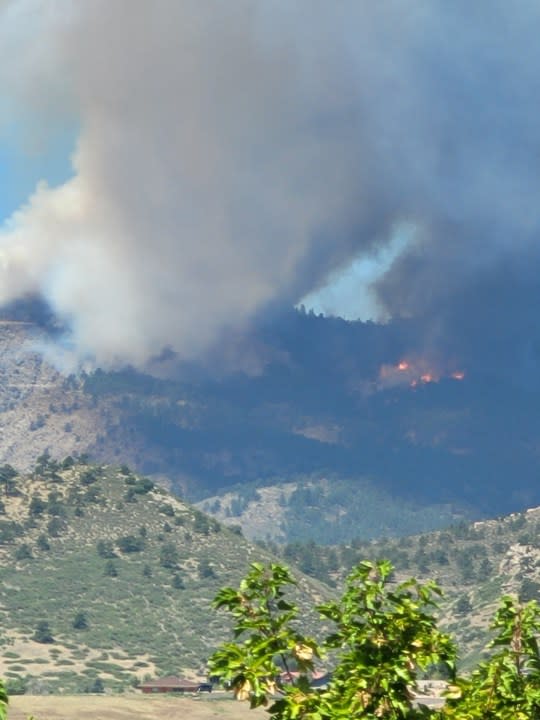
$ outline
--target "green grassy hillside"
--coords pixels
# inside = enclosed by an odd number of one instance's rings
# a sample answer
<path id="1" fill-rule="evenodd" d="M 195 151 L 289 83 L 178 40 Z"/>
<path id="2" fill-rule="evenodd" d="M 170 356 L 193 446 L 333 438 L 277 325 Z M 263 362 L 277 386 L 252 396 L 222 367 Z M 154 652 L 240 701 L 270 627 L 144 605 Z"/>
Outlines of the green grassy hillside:
<path id="1" fill-rule="evenodd" d="M 67 460 L 60 464 L 43 455 L 30 475 L 14 476 L 8 465 L 0 469 L 1 506 L 0 525 L 0 614 L 3 631 L 0 641 L 0 671 L 11 683 L 35 691 L 84 691 L 98 688 L 117 689 L 135 683 L 146 674 L 181 672 L 194 675 L 204 673 L 206 658 L 216 643 L 228 636 L 224 618 L 209 607 L 220 586 L 237 583 L 251 561 L 269 558 L 268 554 L 248 543 L 237 530 L 227 528 L 145 479 L 132 474 L 127 468 L 95 467 Z M 325 590 L 320 584 L 301 582 L 311 601 L 324 596 Z"/>
<path id="2" fill-rule="evenodd" d="M 8 466 L 0 467 L 0 611 L 3 631 L 0 640 L 0 672 L 14 688 L 37 692 L 77 692 L 121 689 L 137 683 L 145 676 L 174 672 L 196 677 L 204 674 L 206 657 L 229 633 L 225 618 L 211 609 L 211 601 L 220 586 L 237 584 L 251 561 L 273 559 L 276 554 L 314 579 L 301 574 L 299 599 L 307 607 L 330 595 L 329 584 L 339 588 L 346 573 L 361 559 L 389 558 L 394 562 L 398 579 L 413 576 L 438 579 L 446 595 L 441 606 L 441 621 L 457 638 L 464 665 L 473 663 L 485 650 L 488 620 L 501 593 L 513 592 L 525 599 L 540 596 L 540 509 L 495 520 L 455 525 L 446 530 L 402 538 L 389 538 L 332 546 L 296 542 L 283 546 L 267 543 L 264 547 L 251 545 L 236 528 L 226 526 L 125 467 L 93 466 L 69 459 L 60 464 L 43 455 L 31 474 L 18 475 Z"/>

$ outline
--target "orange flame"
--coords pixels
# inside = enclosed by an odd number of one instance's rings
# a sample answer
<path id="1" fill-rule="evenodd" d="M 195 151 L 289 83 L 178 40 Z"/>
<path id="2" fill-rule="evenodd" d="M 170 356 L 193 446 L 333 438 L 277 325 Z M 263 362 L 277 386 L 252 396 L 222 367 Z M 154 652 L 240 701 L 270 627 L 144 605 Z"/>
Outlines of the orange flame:
<path id="1" fill-rule="evenodd" d="M 464 380 L 465 376 L 465 371 L 460 369 L 452 371 L 446 365 L 446 369 L 442 368 L 438 368 L 426 359 L 420 358 L 414 359 L 408 360 L 402 359 L 395 364 L 386 364 L 381 366 L 379 370 L 379 379 L 378 386 L 381 388 L 387 388 L 394 387 L 405 384 L 412 388 L 427 384 L 436 383 L 444 378 L 448 378 L 458 381 Z"/>

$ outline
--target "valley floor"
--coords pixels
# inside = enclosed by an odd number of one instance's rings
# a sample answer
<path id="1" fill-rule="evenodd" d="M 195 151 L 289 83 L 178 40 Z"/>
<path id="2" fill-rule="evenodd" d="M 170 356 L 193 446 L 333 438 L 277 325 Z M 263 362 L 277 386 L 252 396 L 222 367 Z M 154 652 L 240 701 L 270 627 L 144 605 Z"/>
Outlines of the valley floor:
<path id="1" fill-rule="evenodd" d="M 250 710 L 248 703 L 241 703 L 229 698 L 203 697 L 198 698 L 145 696 L 135 694 L 121 695 L 33 696 L 29 695 L 13 696 L 9 704 L 9 720 L 26 720 L 30 714 L 38 720 L 171 720 L 181 718 L 187 720 L 211 720 L 218 717 L 223 720 L 259 720 L 267 715 L 262 710 Z"/>

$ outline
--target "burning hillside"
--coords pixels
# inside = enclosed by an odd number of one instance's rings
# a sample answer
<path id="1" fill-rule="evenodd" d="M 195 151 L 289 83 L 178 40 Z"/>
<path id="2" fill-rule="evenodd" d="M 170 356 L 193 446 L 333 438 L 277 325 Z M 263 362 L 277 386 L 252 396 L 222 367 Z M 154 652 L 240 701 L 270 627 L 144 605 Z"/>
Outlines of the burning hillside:
<path id="1" fill-rule="evenodd" d="M 403 386 L 407 386 L 414 388 L 419 386 L 438 382 L 442 379 L 451 379 L 457 381 L 462 381 L 465 377 L 465 371 L 461 369 L 454 369 L 442 368 L 424 358 L 418 359 L 404 359 L 395 364 L 383 364 L 379 370 L 379 375 L 376 383 L 377 389 L 388 389 Z"/>

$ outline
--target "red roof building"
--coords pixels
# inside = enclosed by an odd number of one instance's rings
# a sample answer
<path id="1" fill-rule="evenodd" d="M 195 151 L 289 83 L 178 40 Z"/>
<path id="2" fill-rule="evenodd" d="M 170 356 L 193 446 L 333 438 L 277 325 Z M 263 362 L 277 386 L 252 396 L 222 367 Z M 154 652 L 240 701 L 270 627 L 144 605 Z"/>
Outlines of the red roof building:
<path id="1" fill-rule="evenodd" d="M 141 684 L 137 687 L 144 693 L 188 693 L 211 692 L 212 688 L 211 683 L 189 681 L 176 676 L 172 675 L 166 677 L 153 680 Z"/>

